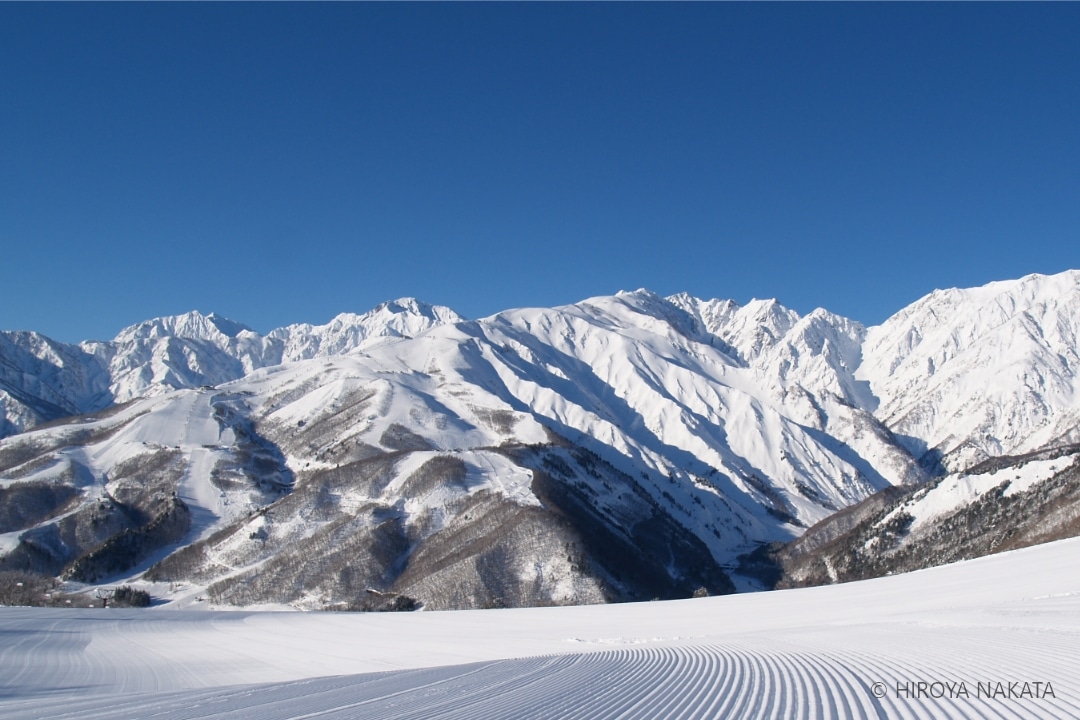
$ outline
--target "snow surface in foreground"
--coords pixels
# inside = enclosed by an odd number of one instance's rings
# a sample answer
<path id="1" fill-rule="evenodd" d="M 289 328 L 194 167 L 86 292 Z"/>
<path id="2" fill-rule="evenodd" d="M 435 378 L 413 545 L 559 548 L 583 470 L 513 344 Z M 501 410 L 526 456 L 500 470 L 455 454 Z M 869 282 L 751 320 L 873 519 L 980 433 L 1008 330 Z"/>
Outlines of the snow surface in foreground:
<path id="1" fill-rule="evenodd" d="M 0 609 L 0 717 L 21 718 L 398 718 L 984 717 L 1080 717 L 1080 538 L 905 575 L 821 588 L 684 601 L 561 608 L 396 614 Z"/>

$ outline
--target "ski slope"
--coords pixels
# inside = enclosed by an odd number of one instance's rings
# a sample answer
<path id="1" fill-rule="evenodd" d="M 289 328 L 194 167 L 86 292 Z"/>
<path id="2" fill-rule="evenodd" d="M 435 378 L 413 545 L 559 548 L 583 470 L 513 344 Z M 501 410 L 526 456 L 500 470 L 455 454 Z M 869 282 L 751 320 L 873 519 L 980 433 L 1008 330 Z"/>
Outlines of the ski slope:
<path id="1" fill-rule="evenodd" d="M 1029 718 L 1080 717 L 1080 577 L 1072 570 L 1080 559 L 1080 538 L 909 574 L 837 586 L 693 600 L 601 606 L 398 614 L 55 610 L 0 607 L 0 716 L 12 720 L 26 718 L 271 718 L 681 718 L 982 717 Z"/>

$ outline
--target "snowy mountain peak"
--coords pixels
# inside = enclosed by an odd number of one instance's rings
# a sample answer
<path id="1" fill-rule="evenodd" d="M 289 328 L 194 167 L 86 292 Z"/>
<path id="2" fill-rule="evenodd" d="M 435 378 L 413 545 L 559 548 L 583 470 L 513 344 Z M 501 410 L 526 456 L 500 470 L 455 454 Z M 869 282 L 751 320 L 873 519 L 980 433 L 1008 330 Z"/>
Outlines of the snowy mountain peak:
<path id="1" fill-rule="evenodd" d="M 744 361 L 752 364 L 757 358 L 777 344 L 794 326 L 799 319 L 799 314 L 783 306 L 775 300 L 760 300 L 754 299 L 736 310 L 730 317 L 726 326 L 717 334 L 737 350 Z"/>
<path id="2" fill-rule="evenodd" d="M 695 317 L 684 308 L 649 290 L 643 288 L 633 291 L 620 291 L 610 298 L 592 298 L 587 303 L 611 313 L 613 317 L 621 317 L 627 309 L 633 313 L 659 321 L 681 335 L 694 339 L 703 333 L 704 327 Z M 622 320 L 632 325 L 638 325 L 641 321 L 626 315 Z M 660 328 L 651 328 L 656 332 Z"/>
<path id="3" fill-rule="evenodd" d="M 465 321 L 467 319 L 449 307 L 429 304 L 409 297 L 382 303 L 364 316 L 372 321 L 390 323 L 398 330 L 411 335 L 419 334 L 435 326 Z"/>
<path id="4" fill-rule="evenodd" d="M 192 311 L 180 315 L 161 317 L 141 322 L 120 331 L 114 339 L 115 343 L 124 343 L 142 339 L 155 339 L 173 337 L 212 341 L 234 337 L 245 331 L 254 332 L 246 326 L 213 313 L 205 315 L 197 311 Z"/>
<path id="5" fill-rule="evenodd" d="M 397 315 L 416 315 L 436 320 L 440 323 L 455 322 L 466 319 L 448 307 L 429 304 L 412 297 L 405 297 L 385 302 L 376 307 L 371 314 L 375 314 L 383 311 Z"/>
<path id="6" fill-rule="evenodd" d="M 221 316 L 212 311 L 207 317 L 207 320 L 213 324 L 221 333 L 228 337 L 235 337 L 244 332 L 254 333 L 254 331 L 249 327 Z"/>
<path id="7" fill-rule="evenodd" d="M 749 321 L 756 321 L 783 335 L 800 317 L 796 312 L 787 308 L 774 298 L 767 299 L 752 299 L 744 306 L 738 312 Z"/>
<path id="8" fill-rule="evenodd" d="M 1050 442 L 1064 442 L 1075 435 L 1080 413 L 1077 370 L 1080 366 L 1080 272 L 1070 271 L 1054 275 L 1029 275 L 1016 280 L 996 282 L 977 288 L 936 291 L 912 304 L 867 333 L 857 378 L 868 381 L 881 403 L 876 415 L 900 435 L 910 438 L 908 445 L 929 463 L 940 463 L 947 468 L 959 468 L 995 455 L 1028 451 Z"/>
<path id="9" fill-rule="evenodd" d="M 679 293 L 666 298 L 669 302 L 687 312 L 699 322 L 706 332 L 719 337 L 730 322 L 732 318 L 739 309 L 739 305 L 731 299 L 720 299 L 702 300 L 686 293 Z"/>
<path id="10" fill-rule="evenodd" d="M 397 338 L 415 337 L 435 327 L 465 321 L 464 317 L 447 307 L 427 304 L 412 298 L 404 298 L 383 303 L 365 314 L 341 313 L 325 325 L 296 324 L 274 330 L 266 337 L 281 344 L 281 361 L 294 361 L 324 356 L 345 354 L 366 349 L 376 344 Z"/>
<path id="11" fill-rule="evenodd" d="M 644 299 L 649 300 L 656 299 L 660 299 L 660 296 L 647 288 L 640 288 L 631 291 L 623 290 L 617 291 L 615 297 L 631 299 Z"/>

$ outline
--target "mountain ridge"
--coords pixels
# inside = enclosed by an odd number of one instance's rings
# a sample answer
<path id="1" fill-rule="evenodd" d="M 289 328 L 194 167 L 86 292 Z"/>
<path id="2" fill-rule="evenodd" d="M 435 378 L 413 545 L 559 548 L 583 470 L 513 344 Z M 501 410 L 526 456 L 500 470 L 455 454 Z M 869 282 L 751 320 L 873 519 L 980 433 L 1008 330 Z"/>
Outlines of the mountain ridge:
<path id="1" fill-rule="evenodd" d="M 411 298 L 399 298 L 361 314 L 342 313 L 323 325 L 291 324 L 262 335 L 242 324 L 215 314 L 196 311 L 146 320 L 123 329 L 110 341 L 91 340 L 73 344 L 60 343 L 33 331 L 0 331 L 0 438 L 64 416 L 101 411 L 110 405 L 143 396 L 236 380 L 254 370 L 297 360 L 354 351 L 386 339 L 420 333 L 433 325 L 465 319 L 446 307 L 429 305 Z"/>

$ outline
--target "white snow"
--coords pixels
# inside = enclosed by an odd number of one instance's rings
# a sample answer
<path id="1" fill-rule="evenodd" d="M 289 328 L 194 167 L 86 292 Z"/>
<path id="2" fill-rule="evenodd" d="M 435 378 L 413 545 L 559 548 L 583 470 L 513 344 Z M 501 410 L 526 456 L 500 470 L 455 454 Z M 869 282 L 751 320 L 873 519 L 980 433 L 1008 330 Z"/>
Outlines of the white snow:
<path id="1" fill-rule="evenodd" d="M 970 504 L 986 493 L 1008 482 L 1004 493 L 1006 497 L 1029 490 L 1033 486 L 1055 476 L 1075 460 L 1074 456 L 1064 458 L 1030 461 L 1019 467 L 1014 466 L 983 474 L 974 475 L 961 473 L 946 476 L 934 487 L 918 492 L 912 499 L 898 507 L 879 522 L 883 524 L 902 511 L 914 518 L 908 530 L 915 533 L 925 525 L 950 514 Z"/>
<path id="2" fill-rule="evenodd" d="M 868 330 L 863 348 L 863 361 L 855 376 L 868 382 L 881 403 L 875 415 L 895 433 L 913 439 L 908 443 L 918 451 L 933 448 L 956 455 L 949 469 L 962 469 L 988 456 L 1025 453 L 1072 436 L 1080 418 L 1080 391 L 1075 374 L 1080 362 L 1077 339 L 1080 332 L 1080 271 L 1075 270 L 1049 276 L 1033 275 L 976 288 L 935 291 L 889 318 L 883 325 Z"/>
<path id="3" fill-rule="evenodd" d="M 20 537 L 23 534 L 24 530 L 19 530 L 0 534 L 0 554 L 5 554 L 11 552 L 19 545 Z"/>
<path id="4" fill-rule="evenodd" d="M 0 715 L 6 718 L 260 718 L 460 718 L 535 717 L 586 718 L 1076 717 L 1080 712 L 1080 577 L 1070 571 L 1080 560 L 1080 538 L 913 573 L 837 586 L 684 601 L 536 609 L 382 614 L 0 609 Z"/>

